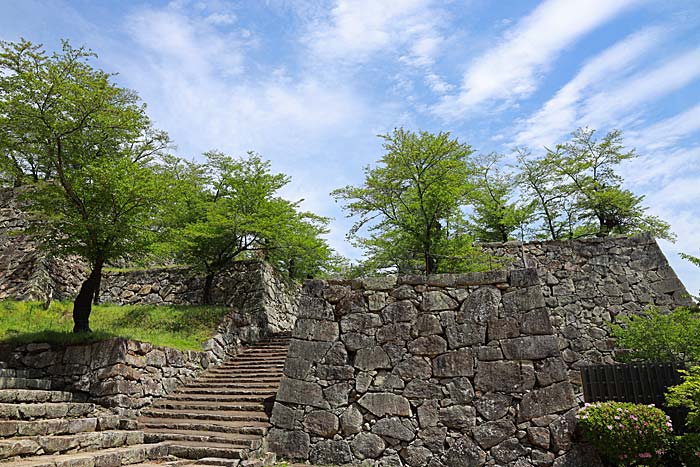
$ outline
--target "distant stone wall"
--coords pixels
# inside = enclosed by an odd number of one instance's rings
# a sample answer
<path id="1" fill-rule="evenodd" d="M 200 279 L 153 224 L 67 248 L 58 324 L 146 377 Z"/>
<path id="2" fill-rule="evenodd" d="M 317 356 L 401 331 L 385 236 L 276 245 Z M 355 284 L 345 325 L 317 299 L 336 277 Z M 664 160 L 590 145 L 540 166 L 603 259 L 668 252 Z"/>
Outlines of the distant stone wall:
<path id="1" fill-rule="evenodd" d="M 75 297 L 87 271 L 85 265 L 76 259 L 67 259 L 53 258 L 37 248 L 37 244 L 25 235 L 17 235 L 21 230 L 26 228 L 28 221 L 26 210 L 17 196 L 23 189 L 0 188 L 0 300 L 8 299 L 45 301 L 50 294 L 55 299 L 71 299 Z"/>
<path id="2" fill-rule="evenodd" d="M 609 336 L 609 323 L 627 315 L 641 313 L 648 305 L 667 309 L 692 303 L 688 293 L 669 264 L 655 240 L 649 234 L 632 237 L 615 237 L 522 243 L 516 242 L 483 245 L 487 251 L 513 259 L 515 268 L 528 267 L 537 269 L 550 319 L 559 339 L 563 357 L 570 369 L 570 379 L 580 386 L 580 367 L 590 364 L 614 362 L 613 341 Z"/>
<path id="3" fill-rule="evenodd" d="M 267 439 L 269 449 L 282 457 L 326 465 L 366 463 L 379 466 L 444 467 L 497 466 L 591 466 L 593 461 L 572 446 L 576 402 L 535 269 L 513 271 L 454 275 L 388 277 L 348 281 L 307 281 L 304 285 L 299 312 L 282 381 L 276 398 Z"/>
<path id="4" fill-rule="evenodd" d="M 255 260 L 235 262 L 231 268 L 217 277 L 212 289 L 212 303 L 234 307 L 243 314 L 257 317 L 260 327 L 274 333 L 291 331 L 295 320 L 299 294 L 299 286 L 293 282 L 284 280 L 269 264 Z M 201 303 L 204 277 L 187 268 L 163 268 L 120 272 L 105 272 L 101 289 L 101 300 L 106 303 L 112 303 L 124 305 L 150 304 L 155 305 L 192 305 Z"/>

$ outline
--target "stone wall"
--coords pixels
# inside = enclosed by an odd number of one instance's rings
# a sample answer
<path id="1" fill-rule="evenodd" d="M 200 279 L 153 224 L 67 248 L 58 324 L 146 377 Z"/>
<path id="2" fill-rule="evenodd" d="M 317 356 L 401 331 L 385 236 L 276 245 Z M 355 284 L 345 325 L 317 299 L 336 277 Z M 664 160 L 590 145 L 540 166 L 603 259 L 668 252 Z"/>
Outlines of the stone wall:
<path id="1" fill-rule="evenodd" d="M 293 282 L 284 280 L 269 264 L 255 260 L 237 262 L 227 271 L 219 275 L 212 287 L 212 304 L 234 306 L 243 314 L 257 317 L 261 327 L 275 333 L 291 331 L 294 324 L 299 293 L 299 286 Z M 187 268 L 163 268 L 120 272 L 106 272 L 102 281 L 101 300 L 106 303 L 112 303 L 124 305 L 149 304 L 158 305 L 185 305 L 201 303 L 204 278 Z"/>
<path id="2" fill-rule="evenodd" d="M 576 402 L 535 269 L 512 271 L 455 275 L 389 277 L 348 281 L 306 281 L 289 353 L 271 420 L 273 426 L 267 437 L 269 449 L 283 457 L 327 465 L 367 463 L 380 466 L 459 467 L 490 465 L 522 467 L 592 465 L 589 460 L 574 460 L 581 453 L 571 448 Z"/>
<path id="3" fill-rule="evenodd" d="M 72 299 L 76 295 L 82 281 L 86 275 L 86 267 L 75 258 L 69 259 L 53 258 L 37 248 L 37 244 L 25 235 L 18 233 L 28 225 L 28 219 L 25 208 L 18 198 L 18 193 L 21 189 L 0 188 L 0 299 L 34 300 L 43 301 L 52 295 L 54 299 Z"/>
<path id="4" fill-rule="evenodd" d="M 151 403 L 154 399 L 170 393 L 180 385 L 188 382 L 202 370 L 220 363 L 229 355 L 235 353 L 241 346 L 254 343 L 262 338 L 265 332 L 251 316 L 233 312 L 223 320 L 216 334 L 204 343 L 202 351 L 184 351 L 121 338 L 117 338 L 92 343 L 62 346 L 39 343 L 16 346 L 6 344 L 0 346 L 0 371 L 3 377 L 51 379 L 53 388 L 87 393 L 91 400 L 124 415 L 137 415 L 139 409 Z"/>
<path id="5" fill-rule="evenodd" d="M 553 327 L 559 338 L 564 359 L 570 369 L 571 381 L 580 386 L 580 367 L 589 364 L 614 362 L 613 342 L 609 335 L 609 324 L 626 315 L 640 313 L 649 305 L 667 309 L 691 303 L 688 293 L 670 266 L 655 240 L 649 235 L 632 237 L 594 238 L 566 241 L 551 241 L 526 243 L 514 242 L 483 245 L 486 249 L 498 256 L 507 256 L 514 261 L 513 267 L 530 267 L 538 270 L 542 290 Z"/>

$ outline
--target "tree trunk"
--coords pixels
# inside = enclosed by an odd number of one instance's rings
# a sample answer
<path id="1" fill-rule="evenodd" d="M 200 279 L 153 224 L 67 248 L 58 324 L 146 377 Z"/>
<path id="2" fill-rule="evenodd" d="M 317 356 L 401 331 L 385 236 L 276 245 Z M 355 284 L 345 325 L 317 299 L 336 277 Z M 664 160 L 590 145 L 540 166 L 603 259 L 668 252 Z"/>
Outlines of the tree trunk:
<path id="1" fill-rule="evenodd" d="M 206 273 L 203 290 L 202 301 L 202 305 L 211 305 L 211 293 L 214 277 L 215 276 L 213 272 Z"/>
<path id="2" fill-rule="evenodd" d="M 100 273 L 96 280 L 94 288 L 93 303 L 94 305 L 98 305 L 100 302 L 101 279 L 102 275 L 100 269 Z"/>
<path id="3" fill-rule="evenodd" d="M 92 301 L 95 295 L 95 287 L 99 284 L 101 277 L 103 261 L 99 259 L 95 264 L 88 278 L 82 284 L 80 290 L 74 302 L 73 311 L 74 333 L 91 332 L 89 325 L 89 319 L 92 307 Z"/>

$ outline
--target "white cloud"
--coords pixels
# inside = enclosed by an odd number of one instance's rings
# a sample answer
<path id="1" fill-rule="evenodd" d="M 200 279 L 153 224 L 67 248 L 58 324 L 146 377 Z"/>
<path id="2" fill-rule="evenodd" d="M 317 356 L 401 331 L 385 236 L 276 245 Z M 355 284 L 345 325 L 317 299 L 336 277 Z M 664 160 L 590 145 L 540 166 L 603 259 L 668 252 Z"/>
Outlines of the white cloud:
<path id="1" fill-rule="evenodd" d="M 700 49 L 693 49 L 674 57 L 660 66 L 650 70 L 645 70 L 632 77 L 590 97 L 582 107 L 578 126 L 587 125 L 594 127 L 610 126 L 616 124 L 615 119 L 623 117 L 629 121 L 635 116 L 630 113 L 644 104 L 655 100 L 669 93 L 683 88 L 692 82 L 700 80 Z"/>
<path id="2" fill-rule="evenodd" d="M 446 96 L 434 110 L 445 119 L 458 117 L 482 104 L 498 101 L 510 101 L 528 96 L 537 89 L 541 75 L 547 71 L 561 52 L 580 38 L 611 19 L 636 2 L 636 0 L 592 0 L 573 2 L 569 0 L 547 0 L 541 4 L 529 15 L 519 21 L 512 29 L 508 30 L 498 45 L 473 61 L 465 73 L 460 93 L 456 96 Z"/>
<path id="3" fill-rule="evenodd" d="M 550 146 L 557 142 L 561 137 L 571 132 L 576 126 L 579 117 L 578 113 L 580 104 L 585 100 L 587 92 L 605 82 L 615 75 L 628 70 L 653 47 L 657 46 L 664 33 L 663 29 L 654 27 L 643 30 L 628 37 L 612 46 L 590 60 L 584 65 L 575 77 L 564 86 L 534 114 L 518 125 L 520 129 L 515 138 L 515 144 L 533 147 Z"/>
<path id="4" fill-rule="evenodd" d="M 338 0 L 329 17 L 313 21 L 304 39 L 315 56 L 323 60 L 341 60 L 349 64 L 367 61 L 380 51 L 387 54 L 393 54 L 403 48 L 402 59 L 414 65 L 423 66 L 431 64 L 439 50 L 443 39 L 438 31 L 438 13 L 431 7 L 432 0 L 401 0 L 387 1 L 365 0 Z"/>
<path id="5" fill-rule="evenodd" d="M 680 141 L 689 136 L 700 137 L 700 103 L 681 113 L 634 132 L 628 133 L 628 140 L 635 146 L 644 148 L 646 150 L 658 150 L 676 145 Z"/>

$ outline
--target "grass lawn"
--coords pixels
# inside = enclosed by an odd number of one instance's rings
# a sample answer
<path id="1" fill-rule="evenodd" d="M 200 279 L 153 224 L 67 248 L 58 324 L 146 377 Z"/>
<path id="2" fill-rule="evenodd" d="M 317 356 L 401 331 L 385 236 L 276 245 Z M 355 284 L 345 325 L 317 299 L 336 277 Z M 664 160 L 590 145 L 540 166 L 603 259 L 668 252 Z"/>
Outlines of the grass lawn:
<path id="1" fill-rule="evenodd" d="M 190 350 L 201 350 L 202 343 L 212 335 L 223 317 L 231 309 L 224 307 L 202 306 L 127 306 L 105 305 L 93 306 L 90 318 L 90 327 L 94 332 L 87 334 L 72 334 L 72 302 L 53 302 L 49 310 L 44 310 L 41 303 L 33 302 L 0 301 L 0 343 L 17 343 L 44 342 L 64 344 L 95 341 L 119 336 L 152 343 L 152 344 Z"/>

